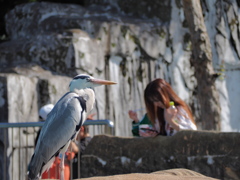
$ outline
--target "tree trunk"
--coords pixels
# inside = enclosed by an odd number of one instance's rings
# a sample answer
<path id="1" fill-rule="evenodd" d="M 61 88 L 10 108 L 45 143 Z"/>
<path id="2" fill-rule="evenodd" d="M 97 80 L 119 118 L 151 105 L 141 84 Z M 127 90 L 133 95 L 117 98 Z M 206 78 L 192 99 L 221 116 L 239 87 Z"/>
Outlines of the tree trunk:
<path id="1" fill-rule="evenodd" d="M 191 35 L 192 49 L 192 63 L 195 69 L 195 76 L 197 80 L 198 84 L 197 91 L 198 89 L 197 96 L 199 101 L 200 107 L 200 116 L 203 130 L 220 130 L 220 106 L 218 93 L 215 86 L 215 76 L 214 71 L 212 65 L 212 54 L 210 41 L 206 29 L 202 13 L 201 5 L 199 0 L 183 0 L 184 11 L 185 15 Z"/>

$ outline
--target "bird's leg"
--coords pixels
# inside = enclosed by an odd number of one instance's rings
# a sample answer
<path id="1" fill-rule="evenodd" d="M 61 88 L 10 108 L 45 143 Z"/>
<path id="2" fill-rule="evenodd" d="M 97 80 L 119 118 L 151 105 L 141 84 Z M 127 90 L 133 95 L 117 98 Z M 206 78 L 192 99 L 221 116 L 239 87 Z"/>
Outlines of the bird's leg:
<path id="1" fill-rule="evenodd" d="M 60 180 L 64 180 L 64 163 L 65 153 L 62 153 L 62 156 L 59 168 L 59 174 Z"/>

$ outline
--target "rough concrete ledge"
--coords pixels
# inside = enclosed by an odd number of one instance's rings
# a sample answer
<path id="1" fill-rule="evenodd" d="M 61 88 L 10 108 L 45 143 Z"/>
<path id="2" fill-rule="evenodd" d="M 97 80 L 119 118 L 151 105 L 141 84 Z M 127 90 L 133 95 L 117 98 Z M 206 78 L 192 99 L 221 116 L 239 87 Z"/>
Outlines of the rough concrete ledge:
<path id="1" fill-rule="evenodd" d="M 239 155 L 240 149 L 240 145 L 239 141 L 240 137 L 240 133 L 229 133 L 205 131 L 182 131 L 171 137 L 159 136 L 152 138 L 132 138 L 116 137 L 103 135 L 95 136 L 87 147 L 81 159 L 81 177 L 84 178 L 100 176 L 104 176 L 124 174 L 141 173 L 150 173 L 158 171 L 180 168 L 187 169 L 197 172 L 209 177 L 227 180 L 228 179 L 240 179 L 240 159 Z"/>
<path id="2" fill-rule="evenodd" d="M 107 176 L 103 177 L 99 177 L 83 178 L 85 180 L 152 180 L 156 179 L 169 180 L 209 180 L 216 180 L 215 178 L 211 178 L 203 175 L 199 173 L 186 169 L 170 169 L 172 170 L 167 170 L 159 171 L 147 174 L 148 173 L 136 173 L 121 175 Z"/>

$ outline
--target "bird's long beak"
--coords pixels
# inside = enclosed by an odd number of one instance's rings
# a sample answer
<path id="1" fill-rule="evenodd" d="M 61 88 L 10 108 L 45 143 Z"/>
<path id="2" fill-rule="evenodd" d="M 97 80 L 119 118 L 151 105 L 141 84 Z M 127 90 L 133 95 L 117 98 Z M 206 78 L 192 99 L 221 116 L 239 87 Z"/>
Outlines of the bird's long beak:
<path id="1" fill-rule="evenodd" d="M 96 79 L 91 79 L 90 81 L 93 83 L 103 85 L 109 85 L 118 84 L 115 82 L 106 80 Z"/>

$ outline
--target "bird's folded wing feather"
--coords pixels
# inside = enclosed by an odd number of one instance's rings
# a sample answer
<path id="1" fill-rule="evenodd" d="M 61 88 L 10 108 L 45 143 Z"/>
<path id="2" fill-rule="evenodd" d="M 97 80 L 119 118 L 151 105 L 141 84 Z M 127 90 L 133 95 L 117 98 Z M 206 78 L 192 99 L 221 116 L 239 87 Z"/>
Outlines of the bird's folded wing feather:
<path id="1" fill-rule="evenodd" d="M 41 131 L 37 145 L 38 151 L 37 151 L 44 159 L 44 161 L 47 161 L 59 151 L 73 136 L 76 132 L 76 127 L 80 125 L 81 115 L 85 117 L 85 111 L 84 113 L 82 109 L 78 99 L 76 98 L 74 93 L 69 93 L 59 100 L 59 101 L 49 115 Z"/>

